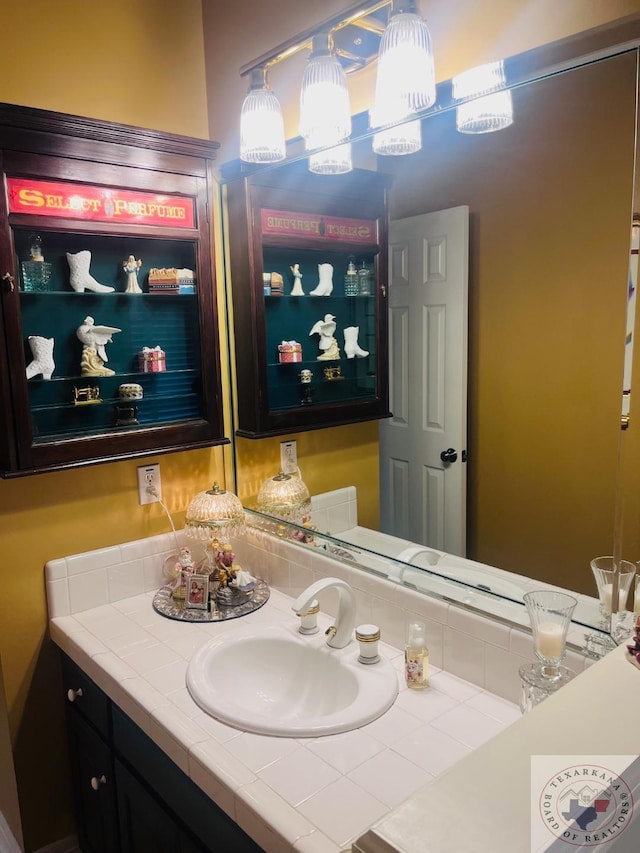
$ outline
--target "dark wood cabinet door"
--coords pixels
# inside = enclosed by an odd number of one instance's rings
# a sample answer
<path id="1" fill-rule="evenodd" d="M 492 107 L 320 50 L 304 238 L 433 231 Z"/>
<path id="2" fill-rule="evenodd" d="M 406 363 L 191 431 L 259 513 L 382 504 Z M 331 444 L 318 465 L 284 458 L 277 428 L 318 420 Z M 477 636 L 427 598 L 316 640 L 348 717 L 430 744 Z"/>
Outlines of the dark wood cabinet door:
<path id="1" fill-rule="evenodd" d="M 114 772 L 111 749 L 90 725 L 74 710 L 70 710 L 68 715 L 74 796 L 79 843 L 83 853 L 120 853 Z"/>
<path id="2" fill-rule="evenodd" d="M 122 845 L 122 853 L 181 853 L 181 831 L 170 812 L 116 759 L 116 770 L 118 807 Z"/>

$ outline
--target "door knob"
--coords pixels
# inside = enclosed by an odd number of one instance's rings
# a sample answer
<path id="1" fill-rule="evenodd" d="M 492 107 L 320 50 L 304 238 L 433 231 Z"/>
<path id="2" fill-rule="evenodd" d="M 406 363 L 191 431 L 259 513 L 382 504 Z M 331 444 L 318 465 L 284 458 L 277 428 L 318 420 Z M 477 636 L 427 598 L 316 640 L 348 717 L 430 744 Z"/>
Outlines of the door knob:
<path id="1" fill-rule="evenodd" d="M 452 463 L 456 462 L 457 458 L 457 451 L 453 448 L 449 448 L 441 452 L 440 457 L 441 461 L 445 463 Z"/>
<path id="2" fill-rule="evenodd" d="M 70 703 L 76 702 L 76 699 L 83 696 L 82 688 L 78 688 L 76 691 L 70 688 L 67 692 L 67 698 Z"/>

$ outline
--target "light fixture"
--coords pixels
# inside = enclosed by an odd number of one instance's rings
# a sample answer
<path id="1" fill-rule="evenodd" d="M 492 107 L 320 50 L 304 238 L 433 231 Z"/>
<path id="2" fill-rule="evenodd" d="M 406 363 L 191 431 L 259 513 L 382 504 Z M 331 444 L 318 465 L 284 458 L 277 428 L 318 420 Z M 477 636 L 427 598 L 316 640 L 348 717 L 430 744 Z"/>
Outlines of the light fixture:
<path id="1" fill-rule="evenodd" d="M 371 114 L 371 126 L 381 128 L 397 122 L 431 106 L 436 100 L 435 69 L 430 35 L 425 21 L 416 11 L 415 0 L 393 0 L 391 16 L 380 43 L 374 104 Z"/>
<path id="2" fill-rule="evenodd" d="M 268 163 L 283 159 L 286 151 L 281 126 L 281 113 L 275 97 L 267 85 L 266 70 L 303 50 L 310 51 L 301 86 L 299 132 L 308 153 L 310 171 L 323 175 L 340 175 L 352 170 L 350 138 L 352 123 L 346 75 L 377 61 L 378 69 L 370 126 L 375 133 L 374 153 L 393 155 L 413 153 L 421 148 L 421 125 L 410 121 L 434 103 L 436 97 L 435 74 L 431 37 L 426 23 L 417 11 L 416 0 L 370 0 L 360 3 L 291 38 L 241 68 L 241 76 L 251 75 L 251 86 L 243 108 L 241 160 L 254 163 Z M 276 126 L 278 142 L 273 144 L 268 137 Z"/>
<path id="3" fill-rule="evenodd" d="M 286 151 L 283 119 L 280 104 L 267 82 L 267 70 L 264 65 L 251 71 L 250 87 L 243 103 L 240 122 L 240 160 L 251 163 L 273 163 L 284 159 Z"/>
<path id="4" fill-rule="evenodd" d="M 352 170 L 351 142 L 347 142 L 309 155 L 309 169 L 312 173 L 330 175 L 345 174 Z"/>
<path id="5" fill-rule="evenodd" d="M 454 99 L 471 98 L 475 99 L 459 105 L 456 109 L 456 127 L 459 132 L 472 134 L 494 132 L 508 127 L 513 121 L 513 108 L 511 90 L 505 89 L 506 81 L 503 59 L 469 69 L 452 78 L 452 91 Z"/>
<path id="6" fill-rule="evenodd" d="M 305 142 L 306 151 L 331 146 L 345 141 L 351 135 L 351 118 L 349 96 L 345 73 L 343 68 L 332 49 L 332 41 L 329 32 L 313 36 L 311 53 L 303 77 L 300 96 L 300 120 L 299 131 Z"/>
<path id="7" fill-rule="evenodd" d="M 311 501 L 308 489 L 300 477 L 287 474 L 280 471 L 277 475 L 266 480 L 262 485 L 258 493 L 257 502 L 258 509 L 281 520 L 298 523 L 311 512 Z"/>
<path id="8" fill-rule="evenodd" d="M 185 520 L 185 533 L 188 538 L 206 541 L 216 540 L 226 540 L 231 537 L 244 534 L 246 528 L 244 510 L 240 499 L 231 492 L 220 489 L 216 481 L 212 489 L 198 493 L 192 500 L 187 508 Z"/>
<path id="9" fill-rule="evenodd" d="M 391 126 L 374 134 L 372 142 L 372 148 L 375 153 L 381 155 L 390 155 L 399 156 L 414 153 L 420 150 L 422 145 L 421 130 L 421 120 L 414 120 Z"/>

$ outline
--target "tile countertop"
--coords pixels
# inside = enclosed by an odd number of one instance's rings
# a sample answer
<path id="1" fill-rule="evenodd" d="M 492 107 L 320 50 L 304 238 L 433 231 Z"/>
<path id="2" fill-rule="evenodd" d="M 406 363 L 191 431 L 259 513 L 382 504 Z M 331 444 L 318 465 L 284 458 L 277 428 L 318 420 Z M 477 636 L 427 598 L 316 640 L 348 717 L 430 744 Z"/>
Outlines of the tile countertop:
<path id="1" fill-rule="evenodd" d="M 431 687 L 424 691 L 408 690 L 404 684 L 402 652 L 382 642 L 380 652 L 392 661 L 398 672 L 400 692 L 392 708 L 376 721 L 352 732 L 312 739 L 269 737 L 243 732 L 221 723 L 199 710 L 184 684 L 190 655 L 215 635 L 238 622 L 184 623 L 168 619 L 152 610 L 153 593 L 145 593 L 68 616 L 55 617 L 50 621 L 51 639 L 198 785 L 268 853 L 337 853 L 450 766 L 504 730 L 521 716 L 516 706 L 450 674 L 431 668 Z M 273 589 L 266 606 L 242 619 L 243 624 L 297 624 L 290 598 Z M 321 629 L 331 624 L 330 618 L 320 614 Z"/>
<path id="2" fill-rule="evenodd" d="M 640 672 L 626 661 L 624 644 L 605 656 L 495 739 L 487 743 L 379 821 L 357 841 L 354 850 L 364 853 L 458 853 L 472 849 L 474 853 L 573 853 L 578 847 L 623 853 L 636 853 L 640 848 L 640 738 L 634 712 L 640 707 Z M 566 772 L 583 773 L 586 764 L 621 775 L 631 792 L 631 807 L 620 821 L 620 800 L 612 797 L 616 807 L 613 817 L 601 824 L 601 836 L 584 837 L 592 828 L 588 823 L 578 842 L 560 840 L 557 832 L 577 831 L 573 816 L 568 821 L 565 813 L 551 829 L 548 813 L 541 804 L 542 794 L 561 782 L 564 793 L 576 783 Z"/>

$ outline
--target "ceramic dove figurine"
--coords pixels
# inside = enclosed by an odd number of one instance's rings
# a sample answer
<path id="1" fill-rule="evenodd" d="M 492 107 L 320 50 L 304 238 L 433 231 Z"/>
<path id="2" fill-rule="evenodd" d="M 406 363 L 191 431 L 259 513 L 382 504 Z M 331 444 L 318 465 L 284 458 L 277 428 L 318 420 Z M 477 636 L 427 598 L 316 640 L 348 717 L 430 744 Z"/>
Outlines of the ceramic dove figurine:
<path id="1" fill-rule="evenodd" d="M 322 351 L 317 360 L 339 360 L 341 356 L 337 341 L 334 336 L 336 329 L 335 315 L 330 314 L 325 314 L 324 319 L 315 323 L 310 332 L 309 336 L 316 334 L 320 335 L 319 349 Z"/>
<path id="2" fill-rule="evenodd" d="M 96 325 L 93 317 L 87 316 L 78 328 L 76 333 L 83 346 L 81 362 L 81 374 L 87 376 L 103 376 L 114 375 L 115 371 L 104 366 L 108 359 L 106 354 L 105 345 L 112 341 L 112 335 L 121 331 L 119 328 L 100 325 Z"/>

